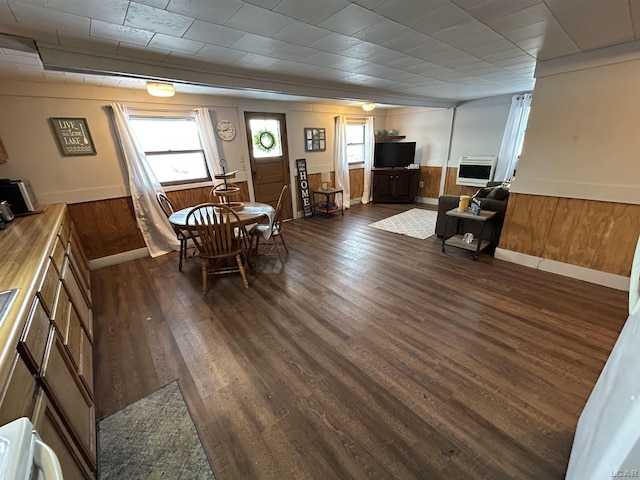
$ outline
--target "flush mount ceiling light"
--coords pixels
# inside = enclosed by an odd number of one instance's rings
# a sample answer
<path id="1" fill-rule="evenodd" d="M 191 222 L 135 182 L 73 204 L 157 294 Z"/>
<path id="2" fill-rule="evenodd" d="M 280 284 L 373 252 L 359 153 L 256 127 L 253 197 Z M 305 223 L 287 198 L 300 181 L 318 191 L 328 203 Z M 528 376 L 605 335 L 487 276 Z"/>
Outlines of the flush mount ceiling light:
<path id="1" fill-rule="evenodd" d="M 376 106 L 375 103 L 373 103 L 367 102 L 362 105 L 362 109 L 365 111 L 369 112 L 374 110 Z"/>
<path id="2" fill-rule="evenodd" d="M 153 82 L 147 82 L 146 87 L 149 94 L 153 96 L 160 97 L 171 97 L 175 95 L 175 90 L 173 85 L 169 83 Z"/>

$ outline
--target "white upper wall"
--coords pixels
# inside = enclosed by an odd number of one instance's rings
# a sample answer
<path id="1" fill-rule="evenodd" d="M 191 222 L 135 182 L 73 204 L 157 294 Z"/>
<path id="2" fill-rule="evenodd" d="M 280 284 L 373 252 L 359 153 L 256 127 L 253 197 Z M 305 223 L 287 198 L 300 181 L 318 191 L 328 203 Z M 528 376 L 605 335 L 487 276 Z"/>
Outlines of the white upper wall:
<path id="1" fill-rule="evenodd" d="M 386 130 L 397 129 L 400 135 L 407 136 L 403 141 L 410 142 L 416 141 L 416 162 L 424 166 L 435 166 L 442 167 L 447 161 L 453 109 L 438 108 L 402 108 L 390 110 L 386 115 Z"/>
<path id="2" fill-rule="evenodd" d="M 537 79 L 524 145 L 512 191 L 533 194 L 639 204 L 640 200 L 640 136 L 638 132 L 640 113 L 640 97 L 638 93 L 638 79 L 640 75 L 640 59 L 603 66 L 589 67 L 581 66 L 581 70 L 554 74 Z"/>
<path id="3" fill-rule="evenodd" d="M 510 108 L 512 96 L 508 95 L 466 102 L 456 108 L 448 167 L 457 167 L 461 156 L 487 155 L 498 156 Z"/>
<path id="4" fill-rule="evenodd" d="M 9 155 L 9 162 L 0 165 L 0 178 L 29 179 L 40 202 L 44 204 L 62 202 L 73 203 L 125 196 L 128 192 L 128 175 L 113 131 L 109 110 L 104 106 L 114 102 L 123 102 L 132 109 L 187 110 L 197 107 L 209 107 L 213 121 L 225 119 L 235 123 L 238 133 L 233 141 L 227 142 L 217 139 L 220 155 L 227 160 L 230 169 L 240 169 L 237 179 L 246 181 L 249 168 L 248 149 L 244 126 L 244 111 L 285 113 L 287 120 L 287 131 L 292 180 L 295 173 L 295 158 L 306 158 L 309 172 L 316 173 L 333 170 L 333 133 L 334 117 L 339 114 L 362 117 L 364 112 L 360 108 L 335 105 L 251 100 L 221 96 L 189 95 L 182 94 L 168 99 L 158 99 L 150 96 L 143 91 L 76 85 L 61 85 L 41 83 L 7 83 L 3 83 L 0 95 L 0 136 Z M 98 154 L 91 156 L 62 156 L 49 122 L 50 117 L 85 118 Z M 327 128 L 327 152 L 304 152 L 303 127 Z M 385 111 L 376 112 L 375 125 L 384 125 Z"/>

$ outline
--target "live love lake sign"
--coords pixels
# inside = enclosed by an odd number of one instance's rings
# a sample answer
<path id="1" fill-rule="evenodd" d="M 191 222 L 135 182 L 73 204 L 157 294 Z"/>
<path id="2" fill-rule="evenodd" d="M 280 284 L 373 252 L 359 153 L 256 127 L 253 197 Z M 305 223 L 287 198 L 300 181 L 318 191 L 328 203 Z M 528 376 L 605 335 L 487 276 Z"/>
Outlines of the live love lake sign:
<path id="1" fill-rule="evenodd" d="M 50 118 L 50 121 L 57 138 L 63 155 L 95 155 L 96 153 L 90 133 L 85 118 Z"/>
<path id="2" fill-rule="evenodd" d="M 308 177 L 306 165 L 306 159 L 297 159 L 296 163 L 298 175 L 299 188 L 301 193 L 302 205 L 303 209 L 304 217 L 308 217 L 313 215 L 310 196 L 308 181 Z"/>

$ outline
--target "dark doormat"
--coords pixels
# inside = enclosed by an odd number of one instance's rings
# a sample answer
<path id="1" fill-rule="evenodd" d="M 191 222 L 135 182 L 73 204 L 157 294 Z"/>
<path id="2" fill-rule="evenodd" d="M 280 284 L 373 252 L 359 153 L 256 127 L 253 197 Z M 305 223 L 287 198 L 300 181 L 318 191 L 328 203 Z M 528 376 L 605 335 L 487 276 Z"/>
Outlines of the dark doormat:
<path id="1" fill-rule="evenodd" d="M 176 380 L 164 387 L 104 419 L 98 423 L 98 478 L 102 480 L 167 479 L 195 480 L 216 479 Z"/>

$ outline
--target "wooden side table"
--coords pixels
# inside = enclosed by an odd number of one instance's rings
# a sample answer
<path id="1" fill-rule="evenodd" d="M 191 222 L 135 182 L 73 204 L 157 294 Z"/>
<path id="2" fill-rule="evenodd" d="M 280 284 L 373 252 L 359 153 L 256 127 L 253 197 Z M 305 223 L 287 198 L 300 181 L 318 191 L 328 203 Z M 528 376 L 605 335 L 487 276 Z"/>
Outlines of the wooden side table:
<path id="1" fill-rule="evenodd" d="M 442 252 L 445 253 L 445 245 L 447 245 L 472 251 L 474 251 L 473 260 L 477 260 L 480 251 L 487 247 L 491 242 L 483 239 L 483 235 L 486 223 L 490 222 L 497 213 L 496 211 L 482 210 L 477 216 L 469 211 L 460 211 L 457 207 L 446 212 L 445 227 L 445 234 L 442 238 Z M 475 222 L 481 222 L 480 234 L 478 238 L 474 237 L 470 243 L 464 242 L 464 235 L 459 233 L 459 222 L 463 219 Z M 455 219 L 457 223 L 454 235 L 447 236 L 448 229 L 447 227 L 451 219 Z"/>
<path id="2" fill-rule="evenodd" d="M 336 211 L 341 210 L 342 215 L 344 215 L 343 198 L 343 189 L 333 188 L 335 189 L 319 190 L 312 190 L 312 202 L 313 214 L 315 214 L 317 210 L 326 213 L 327 215 Z M 338 193 L 341 198 L 341 208 L 331 209 L 329 205 L 332 194 L 334 196 L 334 200 L 338 200 L 335 198 Z M 315 199 L 316 195 L 324 195 L 325 199 L 325 207 L 320 206 L 316 206 Z"/>

